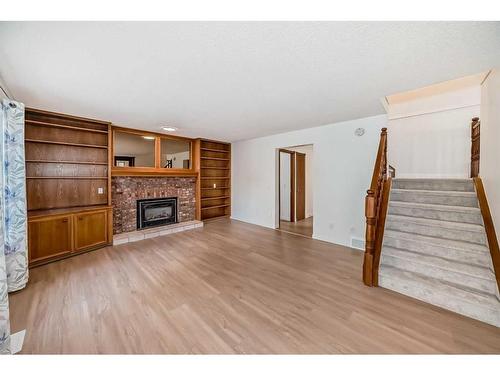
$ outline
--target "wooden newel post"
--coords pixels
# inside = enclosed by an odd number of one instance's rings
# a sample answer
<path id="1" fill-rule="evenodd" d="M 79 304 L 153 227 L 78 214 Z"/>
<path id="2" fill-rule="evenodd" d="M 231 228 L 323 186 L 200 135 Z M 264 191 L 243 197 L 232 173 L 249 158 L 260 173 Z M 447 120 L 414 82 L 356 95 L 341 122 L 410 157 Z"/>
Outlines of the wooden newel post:
<path id="1" fill-rule="evenodd" d="M 373 286 L 373 259 L 375 244 L 376 218 L 376 205 L 375 192 L 372 190 L 368 190 L 365 200 L 366 231 L 366 237 L 364 261 L 363 270 L 363 281 L 365 285 L 369 286 Z"/>

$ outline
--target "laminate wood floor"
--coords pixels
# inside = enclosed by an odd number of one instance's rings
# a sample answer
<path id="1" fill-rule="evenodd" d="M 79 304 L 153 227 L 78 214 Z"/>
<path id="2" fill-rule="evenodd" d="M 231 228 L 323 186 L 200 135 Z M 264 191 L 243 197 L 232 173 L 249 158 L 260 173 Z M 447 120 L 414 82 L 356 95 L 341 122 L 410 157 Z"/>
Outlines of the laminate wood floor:
<path id="1" fill-rule="evenodd" d="M 23 353 L 500 353 L 500 329 L 381 288 L 367 288 L 361 282 L 362 252 L 323 242 L 235 221 L 224 219 L 207 223 L 204 228 L 107 248 L 32 269 L 28 288 L 10 296 L 12 332 L 27 328 Z"/>
<path id="2" fill-rule="evenodd" d="M 313 216 L 299 221 L 293 222 L 285 221 L 280 219 L 280 230 L 294 233 L 309 237 L 312 237 L 313 231 Z"/>

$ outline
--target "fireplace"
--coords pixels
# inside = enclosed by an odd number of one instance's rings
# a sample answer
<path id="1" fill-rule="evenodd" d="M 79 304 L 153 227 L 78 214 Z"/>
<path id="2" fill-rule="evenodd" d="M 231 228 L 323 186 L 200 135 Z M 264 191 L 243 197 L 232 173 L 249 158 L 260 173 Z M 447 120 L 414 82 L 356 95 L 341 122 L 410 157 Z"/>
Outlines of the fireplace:
<path id="1" fill-rule="evenodd" d="M 137 200 L 137 229 L 141 229 L 155 226 L 159 226 L 168 224 L 177 223 L 177 198 L 158 198 Z"/>

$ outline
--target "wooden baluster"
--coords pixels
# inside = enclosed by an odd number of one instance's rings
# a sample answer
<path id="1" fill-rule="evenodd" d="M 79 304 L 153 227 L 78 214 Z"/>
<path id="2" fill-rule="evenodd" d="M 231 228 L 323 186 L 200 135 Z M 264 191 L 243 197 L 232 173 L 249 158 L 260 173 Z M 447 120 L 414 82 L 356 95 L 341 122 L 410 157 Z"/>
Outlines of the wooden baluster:
<path id="1" fill-rule="evenodd" d="M 373 258 L 375 242 L 376 218 L 376 205 L 377 205 L 375 193 L 373 190 L 368 190 L 365 200 L 366 231 L 365 238 L 365 251 L 363 269 L 363 281 L 365 285 L 369 286 L 373 286 Z"/>

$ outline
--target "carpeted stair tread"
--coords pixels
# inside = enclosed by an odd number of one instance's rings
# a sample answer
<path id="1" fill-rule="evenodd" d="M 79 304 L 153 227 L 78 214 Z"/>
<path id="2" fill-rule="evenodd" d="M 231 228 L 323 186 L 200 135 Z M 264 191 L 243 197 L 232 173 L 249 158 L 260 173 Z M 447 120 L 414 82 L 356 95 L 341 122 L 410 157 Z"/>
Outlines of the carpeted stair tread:
<path id="1" fill-rule="evenodd" d="M 450 229 L 455 229 L 473 232 L 484 233 L 484 228 L 482 225 L 466 223 L 460 223 L 440 220 L 421 218 L 406 216 L 387 214 L 387 221 L 396 221 L 400 222 L 411 223 L 428 226 L 439 227 Z"/>
<path id="2" fill-rule="evenodd" d="M 388 214 L 405 216 L 431 219 L 447 221 L 468 223 L 482 225 L 482 216 L 479 208 L 475 207 L 471 207 L 450 205 L 444 205 L 424 203 L 420 203 L 401 201 L 390 201 Z"/>
<path id="3" fill-rule="evenodd" d="M 449 191 L 431 190 L 411 189 L 391 188 L 391 192 L 408 192 L 420 194 L 430 194 L 442 196 L 448 196 L 450 195 L 468 197 L 476 197 L 476 193 L 473 191 L 472 192 L 468 191 Z"/>
<path id="4" fill-rule="evenodd" d="M 422 179 L 400 178 L 395 178 L 392 182 L 393 187 L 397 189 L 404 189 L 427 190 L 450 191 L 463 191 L 474 192 L 474 187 L 472 179 L 436 179 L 432 178 Z"/>
<path id="5" fill-rule="evenodd" d="M 444 206 L 478 207 L 477 197 L 475 192 L 451 191 L 420 190 L 403 189 L 391 188 L 390 198 L 390 202 L 407 202 L 439 205 Z"/>
<path id="6" fill-rule="evenodd" d="M 379 275 L 385 276 L 389 275 L 397 278 L 404 279 L 406 276 L 408 280 L 421 282 L 424 286 L 434 286 L 444 291 L 448 292 L 450 296 L 454 296 L 465 299 L 471 299 L 477 302 L 485 303 L 491 307 L 497 308 L 500 314 L 500 302 L 495 295 L 464 286 L 434 278 L 429 277 L 415 272 L 408 271 L 387 265 L 380 265 Z M 380 278 L 379 280 L 379 286 L 380 284 Z"/>
<path id="7" fill-rule="evenodd" d="M 422 243 L 429 244 L 436 246 L 436 247 L 449 248 L 461 251 L 469 252 L 484 253 L 490 255 L 489 249 L 484 245 L 469 243 L 467 242 L 428 236 L 405 232 L 402 232 L 394 230 L 386 229 L 384 233 L 384 239 L 389 237 L 404 240 Z"/>
<path id="8" fill-rule="evenodd" d="M 412 272 L 381 264 L 379 276 L 379 286 L 387 288 L 414 298 L 458 313 L 500 327 L 500 303 L 494 295 L 471 289 L 464 286 L 432 278 Z"/>
<path id="9" fill-rule="evenodd" d="M 433 237 L 443 238 L 468 242 L 482 245 L 486 245 L 486 236 L 482 225 L 457 222 L 420 218 L 388 214 L 386 218 L 386 228 L 392 230 L 423 235 Z"/>
<path id="10" fill-rule="evenodd" d="M 434 265 L 428 260 L 419 260 L 410 258 L 408 254 L 399 254 L 390 250 L 382 254 L 382 264 L 400 269 L 406 271 L 418 273 L 427 277 L 453 283 L 460 286 L 491 294 L 496 294 L 496 282 L 486 269 L 480 277 L 478 275 L 468 274 L 478 270 L 468 269 L 469 273 L 465 273 L 456 269 L 459 265 L 455 265 L 455 269 L 450 269 L 446 267 Z M 388 250 L 385 247 L 384 251 Z"/>
<path id="11" fill-rule="evenodd" d="M 478 207 L 458 206 L 446 205 L 434 204 L 420 203 L 414 202 L 396 201 L 392 201 L 390 206 L 403 207 L 410 207 L 430 209 L 442 211 L 453 211 L 469 213 L 469 212 L 476 213 L 480 214 L 480 210 Z"/>
<path id="12" fill-rule="evenodd" d="M 482 266 L 473 265 L 455 261 L 453 261 L 433 255 L 425 255 L 407 250 L 399 249 L 387 246 L 384 246 L 382 252 L 383 256 L 391 256 L 411 261 L 412 262 L 420 264 L 424 267 L 436 268 L 453 272 L 467 275 L 489 280 L 494 276 L 493 272 L 490 268 Z"/>

